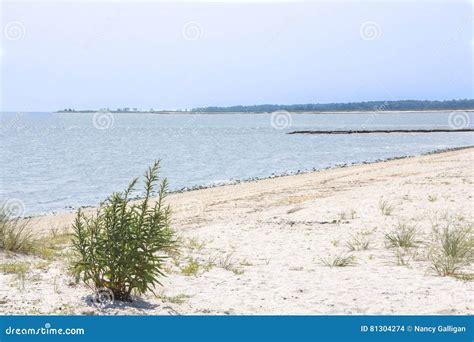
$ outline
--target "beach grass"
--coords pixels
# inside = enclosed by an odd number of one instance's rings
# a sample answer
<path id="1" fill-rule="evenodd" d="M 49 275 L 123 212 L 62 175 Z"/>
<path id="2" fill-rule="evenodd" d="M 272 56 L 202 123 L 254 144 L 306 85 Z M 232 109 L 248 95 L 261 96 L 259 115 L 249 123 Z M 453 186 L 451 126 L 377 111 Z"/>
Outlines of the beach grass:
<path id="1" fill-rule="evenodd" d="M 190 298 L 190 296 L 185 294 L 180 294 L 172 296 L 170 296 L 166 295 L 164 291 L 161 291 L 158 295 L 157 293 L 157 298 L 161 299 L 164 303 L 178 304 L 182 304 L 186 302 L 186 300 Z"/>
<path id="2" fill-rule="evenodd" d="M 379 201 L 379 210 L 380 210 L 382 215 L 386 216 L 390 216 L 393 212 L 395 208 L 394 204 L 390 201 L 386 199 L 382 198 Z"/>
<path id="3" fill-rule="evenodd" d="M 31 266 L 30 263 L 26 262 L 12 262 L 8 263 L 4 263 L 0 264 L 0 272 L 7 274 L 25 274 L 29 271 Z"/>
<path id="4" fill-rule="evenodd" d="M 417 238 L 418 238 L 418 233 L 415 225 L 412 225 L 406 222 L 399 221 L 396 227 L 390 232 L 385 234 L 385 242 L 387 248 L 410 248 L 417 247 L 420 242 Z"/>
<path id="5" fill-rule="evenodd" d="M 355 235 L 352 235 L 350 239 L 346 242 L 346 246 L 350 252 L 356 251 L 367 250 L 368 250 L 372 241 L 369 238 L 366 234 L 359 233 Z"/>
<path id="6" fill-rule="evenodd" d="M 332 267 L 344 267 L 351 266 L 355 265 L 356 261 L 356 259 L 354 255 L 350 254 L 339 254 L 339 255 L 323 257 L 322 256 L 321 261 L 325 266 Z"/>
<path id="7" fill-rule="evenodd" d="M 182 274 L 186 276 L 197 276 L 202 267 L 198 260 L 192 257 L 188 257 L 187 262 L 184 266 L 180 268 Z"/>
<path id="8" fill-rule="evenodd" d="M 474 238 L 472 225 L 468 224 L 465 225 L 448 222 L 441 228 L 434 228 L 432 234 L 433 238 L 430 247 L 428 257 L 432 267 L 440 276 L 455 276 L 463 267 L 468 265 L 474 261 Z"/>
<path id="9" fill-rule="evenodd" d="M 26 220 L 12 217 L 6 208 L 2 207 L 0 209 L 0 249 L 10 252 L 31 253 L 34 247 L 33 240 L 33 234 L 29 224 L 29 220 Z"/>
<path id="10" fill-rule="evenodd" d="M 418 255 L 418 249 L 416 248 L 404 247 L 397 247 L 399 248 L 395 248 L 394 253 L 396 260 L 397 265 L 402 266 L 408 266 L 412 263 L 411 262 L 415 260 Z"/>

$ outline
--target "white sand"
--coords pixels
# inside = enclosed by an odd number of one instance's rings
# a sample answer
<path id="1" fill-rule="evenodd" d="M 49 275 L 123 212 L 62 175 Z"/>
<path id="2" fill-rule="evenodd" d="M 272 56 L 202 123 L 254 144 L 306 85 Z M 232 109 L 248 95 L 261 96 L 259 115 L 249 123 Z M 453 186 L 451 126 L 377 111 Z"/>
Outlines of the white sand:
<path id="1" fill-rule="evenodd" d="M 0 253 L 0 263 L 27 260 L 33 267 L 22 282 L 15 274 L 0 274 L 0 314 L 286 314 L 471 314 L 474 307 L 474 284 L 449 277 L 441 277 L 431 270 L 424 247 L 418 248 L 418 256 L 407 266 L 398 266 L 393 251 L 384 247 L 384 234 L 394 228 L 399 220 L 416 224 L 423 242 L 429 240 L 433 220 L 443 221 L 445 216 L 468 223 L 473 223 L 473 170 L 474 148 L 457 151 L 278 178 L 171 195 L 169 200 L 175 212 L 173 226 L 186 242 L 180 256 L 168 262 L 169 276 L 162 279 L 163 287 L 157 287 L 158 298 L 149 292 L 131 303 L 116 303 L 104 309 L 95 308 L 90 302 L 91 290 L 82 285 L 75 285 L 66 271 L 65 257 L 54 261 L 43 269 L 36 267 L 42 259 L 31 256 L 10 256 Z M 356 266 L 330 268 L 322 264 L 321 257 L 347 253 L 346 243 L 353 235 L 364 232 L 370 241 L 369 250 L 355 251 Z M 67 229 L 74 214 L 69 213 L 35 218 L 31 222 L 37 234 L 47 234 L 52 227 Z M 217 265 L 208 270 L 202 267 L 196 276 L 184 276 L 180 270 L 187 265 L 191 256 L 203 266 L 212 258 Z M 382 215 L 379 204 L 382 197 L 395 206 L 391 216 Z M 472 273 L 474 268 L 469 267 L 464 271 Z M 183 303 L 176 303 L 178 297 Z"/>

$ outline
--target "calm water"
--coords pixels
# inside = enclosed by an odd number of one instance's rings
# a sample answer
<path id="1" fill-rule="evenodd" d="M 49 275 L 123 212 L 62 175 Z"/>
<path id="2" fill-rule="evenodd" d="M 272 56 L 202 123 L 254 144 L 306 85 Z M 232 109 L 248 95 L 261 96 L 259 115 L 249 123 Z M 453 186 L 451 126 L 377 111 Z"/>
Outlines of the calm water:
<path id="1" fill-rule="evenodd" d="M 162 159 L 162 175 L 168 178 L 172 190 L 199 185 L 210 185 L 254 177 L 265 177 L 299 170 L 318 169 L 345 163 L 368 161 L 399 156 L 414 155 L 444 148 L 474 145 L 474 135 L 469 133 L 338 135 L 286 135 L 288 131 L 300 129 L 343 129 L 378 128 L 448 128 L 453 125 L 472 128 L 474 120 L 473 114 L 460 113 L 458 117 L 450 117 L 448 113 L 341 114 L 314 115 L 302 114 L 291 114 L 291 126 L 286 113 L 272 118 L 270 114 L 241 115 L 231 114 L 204 115 L 102 114 L 94 118 L 94 114 L 14 113 L 2 113 L 0 118 L 1 160 L 1 201 L 14 200 L 24 205 L 24 215 L 47 213 L 85 205 L 96 205 L 111 192 L 123 189 L 133 177 L 141 175 L 154 159 Z"/>

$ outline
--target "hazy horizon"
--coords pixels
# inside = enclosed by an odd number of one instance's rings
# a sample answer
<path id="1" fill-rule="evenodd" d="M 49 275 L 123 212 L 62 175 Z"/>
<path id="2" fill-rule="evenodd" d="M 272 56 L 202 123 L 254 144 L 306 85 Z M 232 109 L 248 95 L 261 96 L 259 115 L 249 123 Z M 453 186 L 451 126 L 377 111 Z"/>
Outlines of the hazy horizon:
<path id="1" fill-rule="evenodd" d="M 139 109 L 172 110 L 198 107 L 271 104 L 341 103 L 371 101 L 473 99 L 472 38 L 472 1 L 434 2 L 364 2 L 238 3 L 100 2 L 72 3 L 50 2 L 2 2 L 1 78 L 2 86 L 0 111 L 54 111 L 66 108 L 87 109 L 135 107 Z"/>
<path id="2" fill-rule="evenodd" d="M 246 107 L 259 106 L 283 106 L 312 105 L 336 105 L 349 104 L 376 103 L 386 103 L 389 101 L 383 100 L 366 100 L 368 101 L 346 102 L 324 103 L 304 103 L 298 104 L 294 103 L 262 104 L 255 104 L 243 105 L 237 104 L 225 106 L 210 106 L 208 107 L 229 108 L 240 106 Z M 108 110 L 115 111 L 122 110 L 128 108 L 132 113 L 135 109 L 145 112 L 150 110 L 150 109 L 134 107 L 132 106 L 125 106 L 114 108 L 110 107 L 92 108 L 61 108 L 54 110 L 56 111 L 73 110 L 78 112 L 85 111 L 91 111 Z M 474 98 L 470 98 L 468 99 L 457 99 L 435 100 L 415 100 L 411 99 L 393 100 L 389 100 L 394 102 L 411 101 L 419 101 L 421 102 L 426 101 L 435 102 L 464 101 L 462 100 L 473 101 Z M 191 111 L 195 109 L 207 108 L 205 107 L 197 107 L 193 108 L 180 108 L 170 109 L 166 108 L 158 109 L 154 109 L 154 111 Z M 434 109 L 426 109 L 426 111 L 437 111 Z M 474 109 L 458 109 L 461 110 L 474 110 Z M 448 111 L 456 109 L 445 109 Z M 406 109 L 410 111 L 414 109 Z M 360 110 L 352 110 L 355 111 L 362 111 Z M 11 112 L 16 112 L 14 111 L 8 111 Z"/>

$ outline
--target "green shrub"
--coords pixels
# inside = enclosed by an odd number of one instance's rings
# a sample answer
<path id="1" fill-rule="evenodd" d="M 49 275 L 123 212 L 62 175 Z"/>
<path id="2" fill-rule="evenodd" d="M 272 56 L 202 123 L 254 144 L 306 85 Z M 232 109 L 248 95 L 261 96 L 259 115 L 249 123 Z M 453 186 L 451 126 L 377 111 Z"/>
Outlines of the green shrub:
<path id="1" fill-rule="evenodd" d="M 145 173 L 145 190 L 143 200 L 131 204 L 130 196 L 136 186 L 138 179 L 134 179 L 125 191 L 112 194 L 107 200 L 100 205 L 95 216 L 87 217 L 79 209 L 74 224 L 73 249 L 79 257 L 73 264 L 73 272 L 87 284 L 93 286 L 96 290 L 106 288 L 113 292 L 115 299 L 122 300 L 130 300 L 132 291 L 142 294 L 148 290 L 152 291 L 156 284 L 160 284 L 157 278 L 164 276 L 163 269 L 163 262 L 167 251 L 175 244 L 174 235 L 170 227 L 170 207 L 164 205 L 167 187 L 166 178 L 161 182 L 155 203 L 151 204 L 151 197 L 158 181 L 159 162 L 155 162 Z"/>
<path id="2" fill-rule="evenodd" d="M 12 218 L 9 211 L 4 207 L 0 207 L 0 249 L 11 252 L 17 252 L 28 253 L 32 251 L 33 245 L 32 233 L 28 225 L 30 221 L 19 218 Z"/>
<path id="3" fill-rule="evenodd" d="M 433 240 L 430 247 L 429 254 L 429 259 L 434 270 L 441 276 L 455 276 L 462 267 L 470 265 L 474 258 L 474 239 L 472 227 L 469 225 L 456 225 L 447 223 L 442 229 L 433 229 Z"/>

